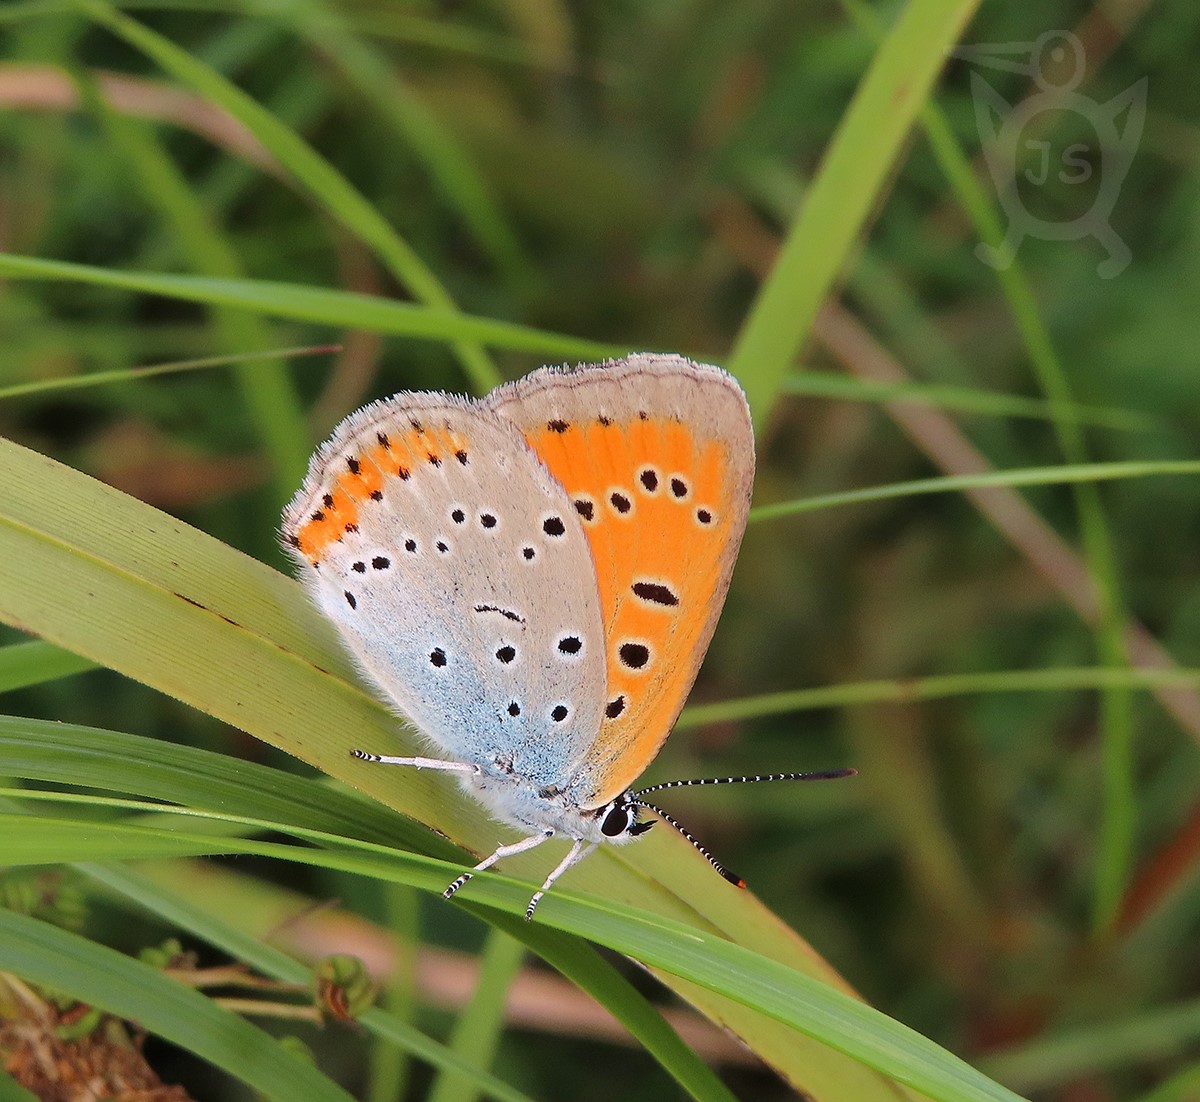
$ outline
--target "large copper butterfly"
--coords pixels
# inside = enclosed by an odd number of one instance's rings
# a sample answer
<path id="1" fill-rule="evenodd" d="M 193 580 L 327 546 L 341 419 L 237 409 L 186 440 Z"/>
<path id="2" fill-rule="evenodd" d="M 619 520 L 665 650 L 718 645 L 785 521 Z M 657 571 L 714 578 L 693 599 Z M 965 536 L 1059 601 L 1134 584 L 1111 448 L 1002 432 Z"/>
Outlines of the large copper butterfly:
<path id="1" fill-rule="evenodd" d="M 626 843 L 652 826 L 638 811 L 649 810 L 680 830 L 729 881 L 742 884 L 646 795 L 676 785 L 848 776 L 849 770 L 671 782 L 635 791 L 630 787 L 657 753 L 679 715 L 716 625 L 746 524 L 756 460 L 746 397 L 730 374 L 677 357 L 646 354 L 574 370 L 542 369 L 475 402 L 440 393 L 401 393 L 348 416 L 313 458 L 306 481 L 283 515 L 283 533 L 307 586 L 371 680 L 445 758 L 382 756 L 355 750 L 363 760 L 453 771 L 496 818 L 528 832 L 524 840 L 497 848 L 472 873 L 560 834 L 574 844 L 529 903 L 528 918 L 551 883 L 601 842 Z M 467 871 L 445 890 L 448 898 L 471 877 Z"/>

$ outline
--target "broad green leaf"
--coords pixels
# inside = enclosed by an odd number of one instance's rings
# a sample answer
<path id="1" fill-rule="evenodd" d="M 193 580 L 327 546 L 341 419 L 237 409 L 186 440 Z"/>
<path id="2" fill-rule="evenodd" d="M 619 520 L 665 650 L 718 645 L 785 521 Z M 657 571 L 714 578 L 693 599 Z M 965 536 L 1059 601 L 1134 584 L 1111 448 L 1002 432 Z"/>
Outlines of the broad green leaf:
<path id="1" fill-rule="evenodd" d="M 502 830 L 447 779 L 425 771 L 371 769 L 351 759 L 350 748 L 417 748 L 395 719 L 357 683 L 330 627 L 305 597 L 298 584 L 195 530 L 102 484 L 9 442 L 0 441 L 0 478 L 9 489 L 0 504 L 0 618 L 162 690 L 271 743 L 432 826 L 474 853 L 490 852 Z M 836 974 L 752 896 L 714 880 L 711 870 L 683 838 L 658 831 L 636 847 L 601 851 L 573 873 L 572 885 L 713 931 L 844 988 Z M 774 1019 L 687 980 L 671 976 L 667 984 L 746 1042 L 785 1077 L 806 1089 L 835 1091 L 865 1100 L 894 1098 L 895 1088 L 876 1072 L 807 1039 Z M 507 870 L 541 882 L 547 858 L 532 854 L 507 862 Z"/>

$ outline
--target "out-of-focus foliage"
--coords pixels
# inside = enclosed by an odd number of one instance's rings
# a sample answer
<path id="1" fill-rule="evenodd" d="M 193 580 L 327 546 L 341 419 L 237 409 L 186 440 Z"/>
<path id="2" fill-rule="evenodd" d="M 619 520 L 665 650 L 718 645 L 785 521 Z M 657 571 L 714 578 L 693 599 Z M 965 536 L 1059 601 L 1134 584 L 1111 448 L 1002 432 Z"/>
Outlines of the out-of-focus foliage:
<path id="1" fill-rule="evenodd" d="M 1036 1099 L 1188 1098 L 1200 1049 L 1200 678 L 1164 691 L 1029 689 L 1024 672 L 1151 664 L 1153 641 L 1181 668 L 1200 668 L 1200 479 L 1180 476 L 1021 490 L 1022 497 L 907 496 L 751 524 L 725 613 L 693 698 L 697 704 L 828 685 L 828 706 L 694 727 L 669 741 L 648 779 L 856 765 L 860 778 L 826 787 L 747 786 L 679 793 L 671 808 L 873 1004 Z M 274 281 L 412 300 L 618 347 L 663 349 L 725 363 L 897 6 L 679 0 L 642 4 L 312 2 L 293 5 L 221 3 L 125 5 L 128 12 L 230 80 L 324 155 L 412 252 L 382 260 L 355 225 L 336 221 L 210 100 L 164 76 L 140 51 L 66 4 L 11 3 L 0 24 L 0 251 L 114 269 Z M 947 68 L 860 244 L 761 427 L 758 505 L 942 474 L 1105 461 L 1196 459 L 1200 422 L 1200 86 L 1194 78 L 1200 28 L 1188 4 L 984 4 Z M 0 293 L 0 386 L 46 385 L 0 401 L 0 434 L 91 474 L 282 570 L 276 517 L 312 446 L 351 408 L 400 389 L 470 390 L 539 365 L 530 354 L 318 325 L 70 281 L 9 281 Z M 48 666 L 5 699 L 5 712 L 133 732 L 287 766 L 281 755 L 119 675 Z M 522 1018 L 497 1041 L 494 1073 L 538 1098 L 661 1097 L 664 1077 L 647 1056 L 571 1035 L 566 1010 Z M 351 878 L 264 867 L 230 904 L 292 915 L 303 905 L 284 891 L 327 899 L 411 937 L 403 953 L 427 961 L 479 949 L 480 925 L 433 898 L 390 895 Z M 304 1034 L 320 1067 L 362 1097 L 384 1098 L 404 1071 L 377 1053 L 367 1088 L 365 1044 L 329 1030 Z M 61 380 L 171 361 L 337 342 L 341 352 L 58 389 Z M 463 1004 L 417 970 L 380 996 L 427 1031 L 471 1052 L 446 1012 Z M 80 885 L 70 882 L 68 923 L 26 873 L 0 879 L 4 907 L 78 928 Z M 95 898 L 85 926 L 94 940 L 128 950 L 163 934 Z M 495 1023 L 515 961 L 491 944 L 473 1013 Z M 719 1049 L 722 1076 L 740 1098 L 786 1097 L 778 1080 Z M 1014 267 L 998 273 L 975 248 L 995 228 L 1021 238 Z M 960 154 L 996 225 L 981 229 L 950 169 Z M 869 680 L 912 691 L 865 703 L 853 687 Z M 200 1097 L 208 1072 L 159 1055 Z M 925 693 L 921 679 L 962 674 L 968 691 Z M 407 1098 L 423 1097 L 430 1073 L 410 1068 Z M 865 383 L 918 385 L 899 396 Z"/>

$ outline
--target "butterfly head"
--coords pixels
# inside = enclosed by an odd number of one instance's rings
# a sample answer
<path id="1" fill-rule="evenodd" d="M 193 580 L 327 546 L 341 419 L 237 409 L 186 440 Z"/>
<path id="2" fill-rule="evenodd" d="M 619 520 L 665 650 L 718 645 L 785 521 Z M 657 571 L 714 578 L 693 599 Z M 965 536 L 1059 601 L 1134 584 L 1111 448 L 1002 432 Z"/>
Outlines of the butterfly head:
<path id="1" fill-rule="evenodd" d="M 601 833 L 608 840 L 632 838 L 648 831 L 654 824 L 655 820 L 639 822 L 637 817 L 638 809 L 641 805 L 636 802 L 635 793 L 627 791 L 600 809 L 597 814 Z"/>

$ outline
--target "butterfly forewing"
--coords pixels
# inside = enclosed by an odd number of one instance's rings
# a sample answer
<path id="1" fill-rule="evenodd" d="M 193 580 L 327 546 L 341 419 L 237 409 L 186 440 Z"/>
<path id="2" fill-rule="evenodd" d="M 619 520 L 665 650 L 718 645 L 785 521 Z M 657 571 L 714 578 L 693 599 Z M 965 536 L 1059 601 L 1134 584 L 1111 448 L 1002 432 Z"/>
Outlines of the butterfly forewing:
<path id="1" fill-rule="evenodd" d="M 537 459 L 513 424 L 480 405 L 440 394 L 404 394 L 366 407 L 345 420 L 313 459 L 306 482 L 284 514 L 284 538 L 307 584 L 359 663 L 393 704 L 443 751 L 464 762 L 500 764 L 536 786 L 556 784 L 594 742 L 603 716 L 604 635 L 592 557 L 577 514 L 562 487 Z"/>
<path id="2" fill-rule="evenodd" d="M 674 357 L 646 355 L 569 372 L 543 370 L 493 393 L 488 406 L 513 422 L 563 488 L 591 548 L 603 624 L 606 686 L 598 735 L 581 756 L 574 786 L 581 807 L 599 807 L 620 793 L 646 768 L 671 730 L 694 680 L 716 624 L 745 527 L 754 472 L 753 436 L 747 403 L 735 381 L 721 370 Z"/>

